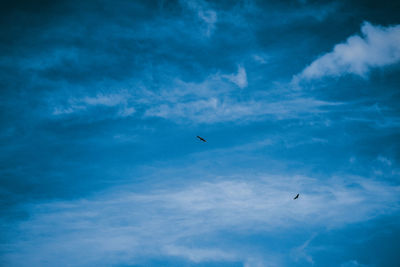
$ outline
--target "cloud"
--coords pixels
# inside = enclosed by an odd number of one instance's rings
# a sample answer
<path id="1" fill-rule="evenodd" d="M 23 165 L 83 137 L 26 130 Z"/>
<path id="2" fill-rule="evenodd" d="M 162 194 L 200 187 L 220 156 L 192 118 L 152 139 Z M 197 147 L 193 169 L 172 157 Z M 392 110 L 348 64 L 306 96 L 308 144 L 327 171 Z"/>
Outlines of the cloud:
<path id="1" fill-rule="evenodd" d="M 210 37 L 213 32 L 214 31 L 218 16 L 216 11 L 210 8 L 208 8 L 208 6 L 205 1 L 199 0 L 183 0 L 180 2 L 190 10 L 195 13 L 202 23 L 204 23 L 206 27 L 205 30 L 204 34 L 208 37 Z"/>
<path id="2" fill-rule="evenodd" d="M 234 253 L 229 253 L 229 252 L 217 249 L 194 249 L 185 247 L 173 246 L 166 246 L 163 251 L 168 255 L 188 258 L 191 261 L 196 263 L 204 261 L 233 261 L 238 260 Z"/>
<path id="3" fill-rule="evenodd" d="M 122 94 L 112 94 L 106 95 L 102 93 L 98 93 L 95 97 L 85 97 L 76 101 L 79 101 L 88 105 L 94 106 L 99 105 L 109 106 L 110 107 L 118 105 L 123 102 L 125 102 L 125 96 Z"/>
<path id="4" fill-rule="evenodd" d="M 308 113 L 324 113 L 328 107 L 332 107 L 341 103 L 336 103 L 318 100 L 313 98 L 287 92 L 284 98 L 276 99 L 270 97 L 271 90 L 266 94 L 258 94 L 256 98 L 241 100 L 239 96 L 241 92 L 236 87 L 243 88 L 247 86 L 247 77 L 245 69 L 239 65 L 237 73 L 229 74 L 222 74 L 218 72 L 209 76 L 202 81 L 197 83 L 193 82 L 187 82 L 177 79 L 170 85 L 157 92 L 150 92 L 146 90 L 136 98 L 137 102 L 145 105 L 144 117 L 157 117 L 174 120 L 175 122 L 182 123 L 186 122 L 203 123 L 232 122 L 245 119 L 251 121 L 258 120 L 266 116 L 271 118 L 278 119 L 298 118 Z M 283 89 L 279 88 L 275 90 L 281 94 Z"/>
<path id="5" fill-rule="evenodd" d="M 237 74 L 224 75 L 223 77 L 227 78 L 227 79 L 235 84 L 240 88 L 242 89 L 248 86 L 247 77 L 246 71 L 244 67 L 240 66 L 239 65 Z"/>
<path id="6" fill-rule="evenodd" d="M 166 82 L 164 86 L 155 90 L 149 90 L 143 85 L 137 84 L 133 85 L 134 89 L 111 91 L 107 93 L 102 91 L 89 95 L 70 97 L 66 101 L 62 98 L 58 100 L 51 98 L 47 101 L 52 109 L 52 115 L 61 118 L 68 115 L 81 115 L 99 108 L 106 108 L 111 112 L 101 115 L 124 117 L 134 114 L 140 118 L 157 117 L 174 121 L 178 123 L 211 123 L 259 120 L 263 118 L 268 117 L 279 120 L 302 117 L 306 114 L 326 112 L 329 108 L 340 104 L 320 100 L 288 92 L 283 99 L 270 98 L 271 91 L 244 100 L 240 98 L 241 91 L 236 89 L 247 87 L 247 77 L 245 68 L 239 65 L 237 73 L 225 74 L 217 72 L 210 75 L 200 82 L 188 82 L 177 79 Z M 280 91 L 281 87 L 273 90 Z"/>
<path id="7" fill-rule="evenodd" d="M 345 43 L 337 44 L 332 51 L 323 55 L 317 59 L 308 66 L 299 74 L 294 77 L 294 81 L 317 79 L 329 76 L 339 76 L 347 74 L 357 75 L 362 77 L 366 77 L 370 70 L 374 68 L 382 67 L 394 64 L 400 61 L 400 25 L 387 27 L 375 26 L 365 21 L 361 28 L 362 36 L 354 35 L 348 38 Z"/>
<path id="8" fill-rule="evenodd" d="M 271 117 L 278 120 L 285 119 L 296 118 L 307 113 L 323 113 L 325 107 L 339 104 L 337 103 L 331 103 L 310 98 L 301 98 L 285 100 L 273 102 L 269 102 L 265 99 L 261 100 L 252 100 L 244 102 L 240 102 L 234 99 L 229 99 L 207 98 L 209 99 L 191 101 L 182 103 L 174 103 L 164 104 L 151 108 L 146 111 L 145 116 L 152 117 L 159 117 L 167 119 L 172 119 L 178 122 L 191 121 L 197 123 L 213 123 L 231 121 L 236 121 L 240 119 L 245 119 L 251 121 L 257 120 L 266 117 Z"/>
<path id="9" fill-rule="evenodd" d="M 57 116 L 70 114 L 82 112 L 87 110 L 90 108 L 102 106 L 103 107 L 119 107 L 118 116 L 124 117 L 132 115 L 136 111 L 134 107 L 128 106 L 128 100 L 130 95 L 125 92 L 120 92 L 118 93 L 105 94 L 103 93 L 98 93 L 94 96 L 87 96 L 79 98 L 72 98 L 68 99 L 68 104 L 63 106 L 56 106 L 53 111 L 53 115 Z"/>
<path id="10" fill-rule="evenodd" d="M 357 261 L 356 260 L 352 260 L 341 264 L 340 267 L 365 267 L 368 265 L 361 264 Z"/>
<path id="11" fill-rule="evenodd" d="M 268 57 L 264 55 L 254 54 L 253 56 L 252 54 L 252 59 L 258 63 L 261 64 L 265 64 L 269 61 L 267 59 Z"/>
<path id="12" fill-rule="evenodd" d="M 294 258 L 296 262 L 302 259 L 306 260 L 308 263 L 313 265 L 314 263 L 314 262 L 313 258 L 309 255 L 307 253 L 307 248 L 313 239 L 315 238 L 316 234 L 314 234 L 300 246 L 293 249 L 291 253 L 291 256 L 294 257 Z"/>
<path id="13" fill-rule="evenodd" d="M 244 236 L 254 234 L 273 237 L 281 231 L 288 232 L 303 226 L 315 227 L 339 228 L 352 223 L 367 221 L 384 214 L 389 214 L 398 210 L 399 199 L 399 187 L 360 177 L 333 177 L 325 181 L 301 176 L 291 177 L 262 175 L 249 177 L 220 177 L 216 180 L 197 182 L 174 188 L 160 188 L 146 192 L 136 193 L 129 188 L 106 192 L 87 199 L 41 203 L 29 205 L 30 215 L 28 220 L 20 223 L 14 231 L 16 238 L 9 240 L 8 252 L 4 257 L 9 266 L 19 266 L 28 261 L 31 266 L 54 266 L 69 263 L 79 266 L 125 264 L 135 264 L 139 259 L 167 256 L 175 256 L 192 262 L 215 261 L 240 261 L 254 267 L 248 262 L 269 262 L 269 258 L 277 260 L 279 256 L 271 254 L 266 260 L 265 255 L 269 253 L 243 249 L 248 245 Z M 312 238 L 297 249 L 297 255 L 313 261 L 304 251 Z M 241 242 L 224 240 L 228 235 L 242 234 Z M 300 191 L 300 200 L 293 201 L 293 196 Z"/>
<path id="14" fill-rule="evenodd" d="M 387 158 L 380 155 L 377 157 L 377 159 L 378 161 L 388 166 L 391 166 L 392 165 L 392 161 Z"/>

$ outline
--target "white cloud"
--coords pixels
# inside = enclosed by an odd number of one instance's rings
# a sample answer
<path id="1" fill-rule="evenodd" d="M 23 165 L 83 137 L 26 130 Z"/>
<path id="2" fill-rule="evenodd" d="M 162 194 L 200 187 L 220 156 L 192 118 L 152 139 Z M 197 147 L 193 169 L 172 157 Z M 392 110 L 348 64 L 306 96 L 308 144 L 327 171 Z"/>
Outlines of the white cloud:
<path id="1" fill-rule="evenodd" d="M 125 117 L 132 115 L 136 111 L 135 108 L 128 105 L 128 100 L 130 96 L 126 91 L 120 91 L 122 92 L 108 94 L 102 93 L 98 93 L 94 96 L 87 96 L 79 98 L 72 98 L 68 99 L 68 104 L 63 106 L 58 106 L 54 107 L 53 111 L 53 115 L 64 115 L 82 112 L 92 107 L 100 106 L 109 107 L 119 107 L 118 116 Z"/>
<path id="2" fill-rule="evenodd" d="M 258 62 L 260 64 L 266 64 L 268 62 L 267 58 L 268 58 L 267 56 L 258 54 L 254 54 L 252 57 L 254 61 Z"/>
<path id="3" fill-rule="evenodd" d="M 327 76 L 340 76 L 346 74 L 352 74 L 365 77 L 372 68 L 382 67 L 396 63 L 400 61 L 400 25 L 387 27 L 375 26 L 365 21 L 361 28 L 362 36 L 354 35 L 348 38 L 345 43 L 338 44 L 334 47 L 333 51 L 323 55 L 317 59 L 308 66 L 299 74 L 294 77 L 294 83 L 303 80 L 317 79 Z"/>
<path id="4" fill-rule="evenodd" d="M 302 95 L 278 86 L 265 92 L 257 92 L 256 97 L 246 98 L 241 97 L 242 92 L 238 88 L 245 88 L 248 84 L 246 71 L 243 66 L 238 65 L 237 73 L 225 73 L 217 72 L 210 75 L 200 82 L 188 82 L 175 78 L 156 90 L 149 90 L 140 84 L 130 85 L 135 89 L 129 90 L 115 90 L 107 92 L 100 91 L 96 94 L 71 97 L 66 101 L 62 99 L 57 101 L 53 99 L 49 100 L 53 115 L 61 118 L 66 115 L 76 114 L 80 115 L 92 111 L 97 107 L 108 108 L 110 112 L 105 112 L 97 116 L 124 117 L 135 115 L 143 118 L 156 117 L 172 120 L 178 123 L 204 123 L 233 122 L 245 123 L 249 121 L 259 120 L 267 117 L 278 120 L 283 119 L 303 118 L 307 115 L 327 112 L 330 107 L 341 104 L 323 101 Z M 275 97 L 284 94 L 284 99 Z M 138 115 L 135 110 L 141 110 Z M 59 103 L 65 101 L 64 105 Z"/>
<path id="5" fill-rule="evenodd" d="M 242 89 L 248 86 L 247 78 L 247 74 L 245 68 L 239 65 L 237 74 L 223 75 L 223 77 L 227 78 L 227 79 L 235 84 L 240 88 Z"/>
<path id="6" fill-rule="evenodd" d="M 123 109 L 122 107 L 118 113 L 121 117 L 126 117 L 130 116 L 136 112 L 136 111 L 134 107 L 130 107 L 124 106 Z"/>
<path id="7" fill-rule="evenodd" d="M 85 97 L 81 99 L 75 100 L 73 101 L 76 102 L 81 102 L 88 105 L 93 106 L 99 105 L 108 106 L 110 107 L 118 105 L 125 102 L 126 100 L 126 95 L 124 94 L 108 94 L 98 93 L 96 96 L 92 97 Z"/>
<path id="8" fill-rule="evenodd" d="M 53 109 L 53 113 L 52 114 L 57 116 L 58 115 L 62 115 L 71 114 L 80 111 L 86 110 L 86 106 L 82 105 L 73 104 L 72 102 L 72 104 L 65 107 L 61 106 L 58 106 Z"/>
<path id="9" fill-rule="evenodd" d="M 198 123 L 212 123 L 230 121 L 236 121 L 240 119 L 255 120 L 268 116 L 277 119 L 283 119 L 296 118 L 307 113 L 324 113 L 323 107 L 338 105 L 338 103 L 331 103 L 310 98 L 301 98 L 269 102 L 265 99 L 259 100 L 253 100 L 242 102 L 232 99 L 221 99 L 213 97 L 211 98 L 191 101 L 180 103 L 167 103 L 151 108 L 146 111 L 145 116 L 154 117 L 159 117 L 167 119 L 173 119 L 178 122 L 187 120 Z"/>
<path id="10" fill-rule="evenodd" d="M 241 92 L 237 90 L 237 86 L 244 88 L 247 84 L 246 70 L 239 65 L 237 74 L 222 74 L 218 73 L 211 75 L 201 82 L 197 83 L 175 80 L 173 84 L 155 93 L 150 94 L 145 90 L 142 95 L 137 97 L 136 101 L 146 105 L 144 115 L 144 117 L 158 117 L 166 119 L 171 119 L 176 122 L 213 123 L 231 121 L 239 121 L 244 122 L 250 120 L 257 120 L 267 116 L 276 119 L 280 119 L 297 118 L 306 114 L 319 113 L 325 112 L 327 107 L 341 104 L 323 101 L 293 93 L 284 88 L 273 89 L 266 93 L 258 93 L 257 98 L 241 100 L 239 96 Z M 285 92 L 285 98 L 275 99 L 269 95 L 272 93 L 277 93 L 279 90 L 280 95 Z"/>
<path id="11" fill-rule="evenodd" d="M 400 188 L 395 186 L 359 177 L 336 177 L 323 181 L 301 176 L 300 177 L 266 176 L 220 177 L 209 181 L 197 182 L 183 186 L 139 193 L 134 193 L 131 188 L 106 193 L 87 199 L 41 203 L 30 206 L 31 213 L 29 219 L 21 223 L 14 233 L 19 234 L 24 239 L 13 239 L 9 245 L 10 253 L 5 256 L 5 261 L 11 266 L 19 266 L 27 262 L 32 266 L 53 266 L 60 265 L 60 260 L 80 266 L 109 266 L 115 264 L 133 264 L 140 258 L 163 256 L 177 256 L 193 262 L 212 261 L 243 261 L 249 266 L 262 265 L 265 252 L 259 253 L 246 250 L 239 245 L 231 246 L 229 242 L 224 242 L 219 232 L 242 234 L 260 233 L 273 236 L 278 231 L 287 231 L 297 228 L 301 225 L 332 228 L 339 228 L 350 223 L 366 221 L 383 214 L 387 214 L 398 210 Z M 312 261 L 312 257 L 303 253 L 310 241 L 301 245 L 298 256 Z M 299 192 L 301 197 L 294 202 L 293 196 Z M 213 241 L 209 244 L 200 241 L 206 240 Z M 267 262 L 275 257 L 270 255 Z"/>

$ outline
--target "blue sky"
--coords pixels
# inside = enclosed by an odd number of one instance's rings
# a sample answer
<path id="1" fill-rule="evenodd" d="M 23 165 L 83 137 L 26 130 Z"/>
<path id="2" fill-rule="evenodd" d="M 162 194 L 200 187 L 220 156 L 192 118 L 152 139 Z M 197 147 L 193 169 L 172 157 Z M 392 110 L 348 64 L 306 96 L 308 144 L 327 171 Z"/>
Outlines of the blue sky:
<path id="1" fill-rule="evenodd" d="M 400 262 L 400 141 L 400 75 L 400 4 L 395 1 L 208 1 L 204 0 L 150 1 L 20 1 L 1 3 L 0 82 L 0 144 L 0 265 L 9 266 L 244 266 L 398 266 Z M 199 142 L 197 134 L 207 139 L 207 143 Z"/>

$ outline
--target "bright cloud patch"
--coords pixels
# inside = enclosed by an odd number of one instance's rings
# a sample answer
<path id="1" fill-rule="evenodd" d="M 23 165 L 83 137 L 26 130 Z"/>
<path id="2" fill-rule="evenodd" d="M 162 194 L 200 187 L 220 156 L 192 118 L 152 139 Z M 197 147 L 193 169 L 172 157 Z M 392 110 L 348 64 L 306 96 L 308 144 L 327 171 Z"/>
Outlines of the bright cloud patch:
<path id="1" fill-rule="evenodd" d="M 308 66 L 298 75 L 294 77 L 294 81 L 316 79 L 328 76 L 338 76 L 346 74 L 353 74 L 365 77 L 372 68 L 394 64 L 400 61 L 400 25 L 389 27 L 374 26 L 366 21 L 361 28 L 362 36 L 354 35 L 348 38 L 345 43 L 337 44 L 332 51 L 320 57 Z"/>
<path id="2" fill-rule="evenodd" d="M 20 224 L 16 232 L 25 238 L 15 240 L 10 246 L 12 252 L 6 255 L 6 260 L 9 266 L 18 266 L 25 262 L 29 262 L 31 266 L 51 266 L 60 265 L 60 260 L 82 266 L 125 264 L 135 264 L 138 259 L 159 255 L 179 257 L 192 262 L 215 261 L 239 261 L 255 267 L 254 261 L 268 262 L 269 266 L 275 266 L 273 256 L 242 249 L 248 245 L 244 240 L 232 245 L 224 236 L 240 234 L 245 241 L 244 236 L 254 234 L 266 235 L 273 239 L 279 231 L 288 232 L 305 226 L 339 228 L 347 224 L 365 221 L 384 214 L 389 214 L 398 210 L 399 192 L 398 187 L 359 177 L 334 178 L 324 181 L 301 176 L 295 177 L 274 176 L 260 177 L 255 176 L 245 180 L 238 177 L 220 177 L 217 181 L 197 182 L 172 190 L 168 188 L 139 193 L 135 193 L 125 190 L 101 195 L 91 199 L 74 200 L 65 202 L 58 201 L 30 206 L 31 216 L 29 220 Z M 300 193 L 299 200 L 293 200 L 293 195 Z M 311 238 L 300 249 L 310 245 Z M 301 256 L 298 250 L 297 257 Z"/>

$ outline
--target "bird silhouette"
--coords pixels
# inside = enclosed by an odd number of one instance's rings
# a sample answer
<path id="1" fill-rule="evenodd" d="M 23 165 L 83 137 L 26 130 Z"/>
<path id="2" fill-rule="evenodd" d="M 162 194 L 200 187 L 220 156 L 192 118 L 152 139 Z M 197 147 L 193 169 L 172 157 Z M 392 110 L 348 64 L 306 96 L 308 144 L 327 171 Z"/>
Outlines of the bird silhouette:
<path id="1" fill-rule="evenodd" d="M 201 141 L 206 142 L 207 142 L 205 139 L 199 136 L 196 137 L 199 138 Z"/>
<path id="2" fill-rule="evenodd" d="M 294 198 L 295 199 L 293 200 L 298 199 L 299 195 L 298 193 Z"/>

